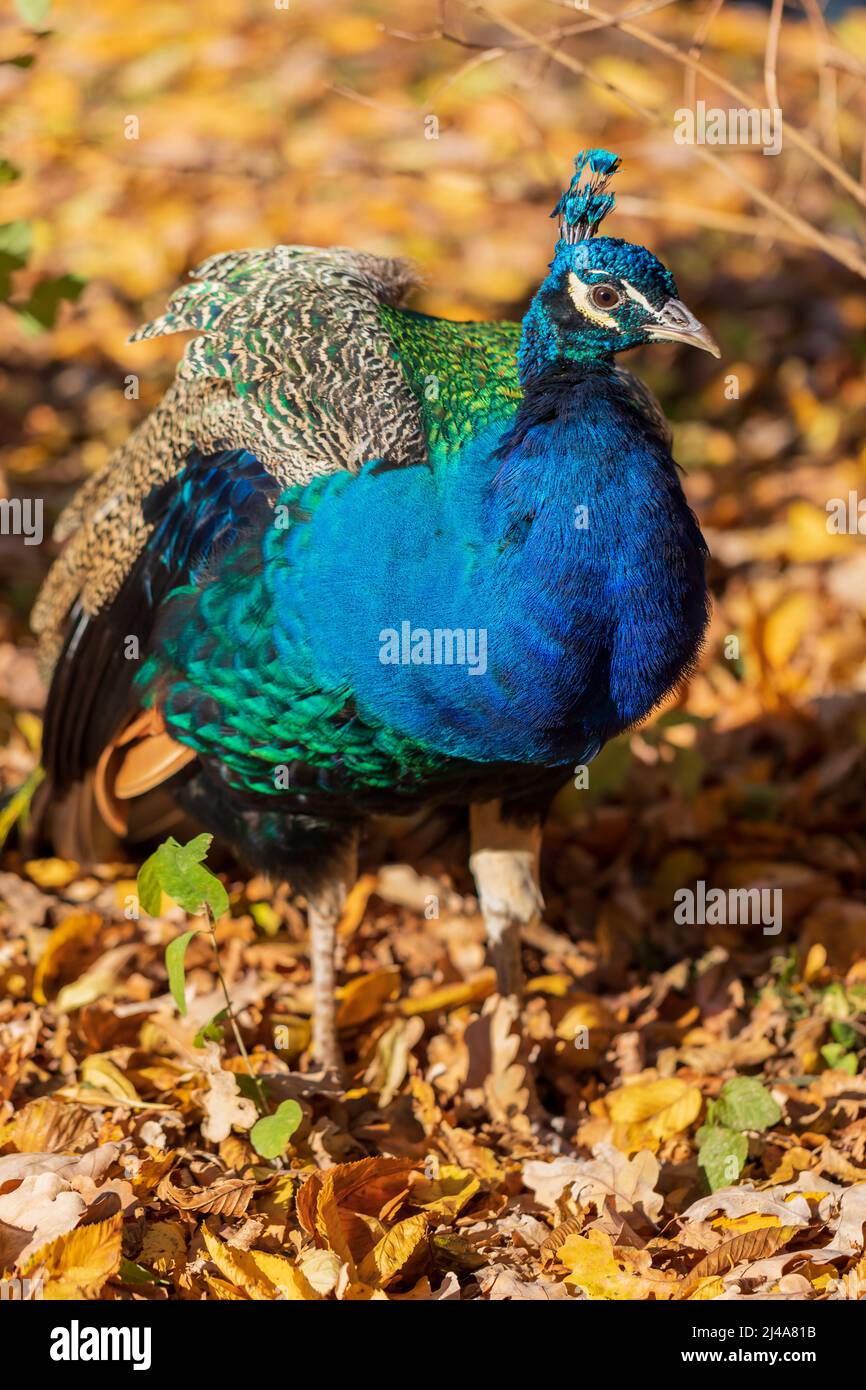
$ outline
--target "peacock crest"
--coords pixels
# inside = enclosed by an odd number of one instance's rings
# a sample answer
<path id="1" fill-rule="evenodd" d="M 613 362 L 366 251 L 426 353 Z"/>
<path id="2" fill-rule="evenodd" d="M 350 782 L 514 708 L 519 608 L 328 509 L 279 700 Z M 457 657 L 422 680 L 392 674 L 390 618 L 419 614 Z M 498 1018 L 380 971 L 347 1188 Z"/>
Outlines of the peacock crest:
<path id="1" fill-rule="evenodd" d="M 596 235 L 600 224 L 615 206 L 615 194 L 607 192 L 609 181 L 621 166 L 620 157 L 604 149 L 583 150 L 574 160 L 575 171 L 567 190 L 562 193 L 550 216 L 560 218 L 560 238 L 570 245 Z"/>

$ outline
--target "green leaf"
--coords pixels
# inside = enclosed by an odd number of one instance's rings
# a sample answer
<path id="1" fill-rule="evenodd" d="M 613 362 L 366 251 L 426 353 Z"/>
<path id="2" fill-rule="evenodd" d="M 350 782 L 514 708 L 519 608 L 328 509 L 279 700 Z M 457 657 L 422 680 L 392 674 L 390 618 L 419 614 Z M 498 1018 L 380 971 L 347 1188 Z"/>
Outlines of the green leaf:
<path id="1" fill-rule="evenodd" d="M 31 252 L 33 240 L 32 226 L 30 222 L 22 219 L 0 224 L 0 254 L 15 261 L 17 267 L 24 266 Z"/>
<path id="2" fill-rule="evenodd" d="M 0 183 L 6 183 L 15 181 L 21 177 L 20 170 L 8 160 L 4 158 L 0 158 Z"/>
<path id="3" fill-rule="evenodd" d="M 78 276 L 68 274 L 59 277 L 41 280 L 34 288 L 28 301 L 20 306 L 15 306 L 18 313 L 33 329 L 51 328 L 55 323 L 60 304 L 65 300 L 72 302 L 77 301 L 85 286 L 86 282 Z"/>
<path id="4" fill-rule="evenodd" d="M 744 1134 L 723 1126 L 705 1125 L 699 1131 L 697 1137 L 699 1143 L 698 1164 L 708 1188 L 712 1192 L 735 1182 L 744 1168 L 748 1152 L 748 1142 Z"/>
<path id="5" fill-rule="evenodd" d="M 250 1131 L 250 1140 L 255 1151 L 264 1159 L 271 1159 L 281 1156 L 287 1149 L 291 1138 L 298 1128 L 303 1118 L 303 1113 L 299 1104 L 294 1100 L 287 1100 L 280 1103 L 276 1112 L 257 1121 Z"/>
<path id="6" fill-rule="evenodd" d="M 230 909 L 228 895 L 218 878 L 202 864 L 213 838 L 207 833 L 196 837 L 185 845 L 181 845 L 172 837 L 162 844 L 144 864 L 138 874 L 139 899 L 145 911 L 152 915 L 159 914 L 159 891 L 164 892 L 189 913 L 197 913 L 206 905 L 217 919 Z"/>
<path id="7" fill-rule="evenodd" d="M 15 8 L 19 16 L 24 23 L 33 28 L 40 28 L 50 12 L 51 0 L 15 0 Z"/>
<path id="8" fill-rule="evenodd" d="M 142 1284 L 159 1283 L 159 1276 L 140 1265 L 122 1256 L 119 1271 L 119 1277 L 122 1282 L 128 1284 Z"/>
<path id="9" fill-rule="evenodd" d="M 778 1123 L 783 1114 L 773 1097 L 756 1077 L 739 1077 L 725 1083 L 713 1108 L 713 1121 L 732 1130 L 744 1130 L 762 1131 Z"/>
<path id="10" fill-rule="evenodd" d="M 856 1030 L 848 1024 L 834 1018 L 830 1025 L 830 1031 L 834 1041 L 842 1046 L 846 1050 L 852 1048 L 858 1039 L 858 1034 Z"/>
<path id="11" fill-rule="evenodd" d="M 844 1046 L 838 1043 L 825 1044 L 820 1050 L 822 1056 L 829 1069 L 841 1071 L 853 1076 L 857 1074 L 858 1066 L 857 1054 L 847 1051 Z"/>
<path id="12" fill-rule="evenodd" d="M 197 1048 L 203 1048 L 206 1040 L 221 1042 L 224 1036 L 224 1030 L 221 1025 L 229 1016 L 229 1008 L 225 1008 L 220 1011 L 202 1028 L 196 1033 L 193 1045 Z"/>
<path id="13" fill-rule="evenodd" d="M 190 940 L 198 933 L 194 931 L 188 931 L 173 939 L 168 945 L 165 952 L 165 961 L 168 974 L 170 991 L 182 1016 L 187 1014 L 187 1006 L 185 996 L 185 955 Z"/>
<path id="14" fill-rule="evenodd" d="M 840 982 L 834 982 L 825 989 L 820 999 L 820 1012 L 824 1017 L 844 1020 L 851 1016 L 852 1011 L 845 988 Z"/>
<path id="15" fill-rule="evenodd" d="M 139 870 L 137 877 L 137 889 L 140 906 L 145 913 L 152 916 L 159 916 L 161 911 L 162 895 L 162 888 L 157 869 L 155 854 L 148 858 Z"/>

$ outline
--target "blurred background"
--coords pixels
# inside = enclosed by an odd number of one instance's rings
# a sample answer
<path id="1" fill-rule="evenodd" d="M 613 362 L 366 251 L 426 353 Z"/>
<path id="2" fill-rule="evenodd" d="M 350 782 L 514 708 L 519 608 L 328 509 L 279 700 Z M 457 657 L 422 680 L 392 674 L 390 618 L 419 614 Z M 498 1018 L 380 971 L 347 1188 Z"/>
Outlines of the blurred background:
<path id="1" fill-rule="evenodd" d="M 866 491 L 866 319 L 863 162 L 866 103 L 866 10 L 837 4 L 827 20 L 818 0 L 789 7 L 667 0 L 602 8 L 529 0 L 437 4 L 420 0 L 188 0 L 133 8 L 114 0 L 22 0 L 0 29 L 3 181 L 0 464 L 5 495 L 45 499 L 45 543 L 0 536 L 0 771 L 14 785 L 34 762 L 41 697 L 26 624 L 29 607 L 52 552 L 50 525 L 63 503 L 161 396 L 184 344 L 180 338 L 129 345 L 127 338 L 201 259 L 219 250 L 284 242 L 343 244 L 416 259 L 426 280 L 415 307 L 452 318 L 519 318 L 547 266 L 556 232 L 548 216 L 579 148 L 600 143 L 623 157 L 610 233 L 648 244 L 674 271 L 683 298 L 721 340 L 723 360 L 661 347 L 631 355 L 629 365 L 654 387 L 675 425 L 676 456 L 713 553 L 714 622 L 701 670 L 677 706 L 608 750 L 594 769 L 590 789 L 563 794 L 563 825 L 581 827 L 580 846 L 554 856 L 564 892 L 558 911 L 588 934 L 587 950 L 614 972 L 641 950 L 671 951 L 671 888 L 705 873 L 718 881 L 784 884 L 787 932 L 828 940 L 846 967 L 866 942 L 866 825 L 864 821 L 866 540 L 828 531 L 827 501 Z M 770 158 L 751 146 L 695 146 L 675 140 L 676 112 L 697 102 L 783 110 L 782 153 Z"/>

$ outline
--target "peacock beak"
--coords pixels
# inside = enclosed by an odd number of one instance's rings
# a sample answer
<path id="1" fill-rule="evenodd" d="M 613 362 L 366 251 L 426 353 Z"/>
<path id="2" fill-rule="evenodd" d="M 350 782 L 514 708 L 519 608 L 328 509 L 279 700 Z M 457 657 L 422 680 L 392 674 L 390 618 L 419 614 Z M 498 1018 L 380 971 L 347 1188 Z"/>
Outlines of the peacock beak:
<path id="1" fill-rule="evenodd" d="M 716 358 L 721 358 L 721 351 L 714 337 L 705 325 L 699 321 L 679 299 L 669 299 L 656 315 L 655 320 L 648 328 L 648 334 L 653 340 L 670 341 L 693 345 L 709 352 Z"/>

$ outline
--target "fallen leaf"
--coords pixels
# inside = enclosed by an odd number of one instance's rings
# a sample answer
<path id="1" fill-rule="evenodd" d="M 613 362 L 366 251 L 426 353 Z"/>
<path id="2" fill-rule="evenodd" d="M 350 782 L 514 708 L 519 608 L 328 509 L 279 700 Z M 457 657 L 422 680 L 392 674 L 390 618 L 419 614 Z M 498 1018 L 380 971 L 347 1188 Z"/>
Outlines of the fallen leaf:
<path id="1" fill-rule="evenodd" d="M 422 1208 L 428 1215 L 453 1220 L 482 1188 L 479 1179 L 468 1170 L 448 1164 L 440 1166 L 436 1179 L 429 1179 L 418 1173 L 411 1174 L 410 1199 L 413 1205 Z"/>
<path id="2" fill-rule="evenodd" d="M 34 1252 L 21 1267 L 22 1277 L 39 1277 L 42 1298 L 62 1301 L 97 1298 L 107 1280 L 119 1270 L 121 1258 L 121 1237 L 122 1217 L 119 1213 L 105 1221 L 82 1227 L 58 1237 Z"/>
<path id="3" fill-rule="evenodd" d="M 96 913 L 71 914 L 53 931 L 35 969 L 33 981 L 33 998 L 37 1004 L 46 1004 L 49 990 L 55 986 L 62 973 L 79 974 L 78 966 L 85 953 L 97 938 L 102 928 L 102 918 Z"/>
<path id="4" fill-rule="evenodd" d="M 244 1132 L 251 1129 L 258 1117 L 255 1103 L 241 1094 L 235 1074 L 223 1068 L 218 1044 L 208 1041 L 203 1050 L 202 1067 L 206 1074 L 209 1089 L 201 1093 L 201 1103 L 205 1116 L 202 1126 L 202 1133 L 206 1139 L 218 1144 L 227 1138 L 233 1127 Z"/>
<path id="5" fill-rule="evenodd" d="M 685 1280 L 678 1286 L 676 1297 L 687 1298 L 692 1294 L 702 1280 L 727 1273 L 739 1264 L 753 1262 L 773 1253 L 792 1239 L 798 1228 L 793 1226 L 782 1227 L 774 1226 L 744 1232 L 717 1246 L 695 1265 Z"/>
<path id="6" fill-rule="evenodd" d="M 358 1275 L 361 1280 L 384 1289 L 396 1279 L 404 1274 L 408 1266 L 415 1266 L 426 1256 L 428 1220 L 424 1213 L 401 1220 L 374 1246 L 358 1267 Z"/>
<path id="7" fill-rule="evenodd" d="M 677 1078 L 635 1083 L 614 1090 L 606 1097 L 606 1110 L 614 1125 L 614 1144 L 628 1154 L 643 1148 L 656 1152 L 663 1141 L 687 1130 L 700 1114 L 703 1102 L 700 1090 Z"/>
<path id="8" fill-rule="evenodd" d="M 353 979 L 342 989 L 337 1012 L 337 1023 L 339 1028 L 349 1028 L 358 1026 L 379 1015 L 384 1004 L 398 997 L 400 990 L 400 970 L 396 968 L 369 973 Z"/>
<path id="9" fill-rule="evenodd" d="M 571 1235 L 560 1247 L 557 1253 L 558 1262 L 568 1268 L 565 1284 L 580 1290 L 591 1300 L 628 1300 L 651 1297 L 661 1299 L 672 1297 L 673 1281 L 657 1272 L 650 1272 L 648 1254 L 637 1267 L 628 1268 L 629 1252 L 614 1249 L 609 1237 L 600 1231 L 590 1230 L 586 1236 Z"/>

